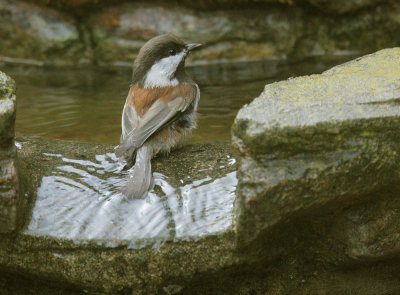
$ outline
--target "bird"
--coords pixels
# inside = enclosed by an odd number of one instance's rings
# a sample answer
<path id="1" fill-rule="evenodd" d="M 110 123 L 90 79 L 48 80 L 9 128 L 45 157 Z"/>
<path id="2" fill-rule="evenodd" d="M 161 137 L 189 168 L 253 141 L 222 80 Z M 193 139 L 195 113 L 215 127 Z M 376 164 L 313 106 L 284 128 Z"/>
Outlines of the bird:
<path id="1" fill-rule="evenodd" d="M 120 143 L 116 148 L 116 155 L 122 163 L 125 163 L 125 167 L 133 167 L 123 194 L 130 199 L 141 199 L 145 198 L 154 185 L 151 166 L 151 159 L 159 153 L 168 153 L 174 148 L 181 146 L 184 140 L 196 126 L 196 112 L 200 96 L 200 90 L 198 86 L 185 72 L 185 60 L 191 50 L 202 45 L 198 43 L 186 43 L 175 35 L 169 33 L 154 37 L 148 41 L 141 47 L 133 65 L 132 81 L 123 110 L 121 122 L 122 128 Z"/>

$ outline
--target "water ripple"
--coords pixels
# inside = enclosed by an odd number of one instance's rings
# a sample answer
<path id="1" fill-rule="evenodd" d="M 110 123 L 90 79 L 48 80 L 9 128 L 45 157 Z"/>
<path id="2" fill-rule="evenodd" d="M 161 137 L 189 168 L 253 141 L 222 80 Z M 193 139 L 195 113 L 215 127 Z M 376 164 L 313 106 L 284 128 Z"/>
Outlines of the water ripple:
<path id="1" fill-rule="evenodd" d="M 161 245 L 166 241 L 189 240 L 196 240 L 206 235 L 219 233 L 228 230 L 232 225 L 232 214 L 236 183 L 236 173 L 232 172 L 216 179 L 207 176 L 203 179 L 198 179 L 176 188 L 170 184 L 167 177 L 159 173 L 154 173 L 155 183 L 155 189 L 151 191 L 146 199 L 140 200 L 129 200 L 120 193 L 126 182 L 126 176 L 120 172 L 121 168 L 114 154 L 109 153 L 105 155 L 97 155 L 95 161 L 66 158 L 59 154 L 44 154 L 49 157 L 55 157 L 62 160 L 63 165 L 59 165 L 52 175 L 43 177 L 27 233 L 35 235 L 45 235 L 71 239 L 78 243 L 87 243 L 94 240 L 99 244 L 112 247 L 124 245 L 130 248 L 139 248 L 150 245 L 157 246 Z M 227 158 L 226 165 L 232 165 L 232 159 Z"/>

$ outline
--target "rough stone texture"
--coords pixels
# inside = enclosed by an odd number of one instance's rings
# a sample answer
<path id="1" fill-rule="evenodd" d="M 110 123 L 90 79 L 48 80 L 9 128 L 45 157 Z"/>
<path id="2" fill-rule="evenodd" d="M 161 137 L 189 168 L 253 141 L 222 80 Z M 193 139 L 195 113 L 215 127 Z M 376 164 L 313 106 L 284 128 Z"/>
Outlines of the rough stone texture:
<path id="1" fill-rule="evenodd" d="M 190 7 L 208 9 L 212 8 L 241 7 L 244 5 L 248 5 L 273 4 L 277 5 L 281 4 L 291 6 L 304 4 L 304 2 L 308 3 L 325 11 L 335 13 L 344 13 L 363 8 L 367 8 L 371 6 L 380 4 L 385 1 L 379 0 L 338 0 L 334 1 L 324 0 L 310 0 L 306 1 L 298 0 L 242 0 L 229 1 L 227 0 L 199 1 L 194 1 L 174 0 L 169 3 L 184 5 Z M 126 2 L 126 0 L 74 0 L 70 1 L 66 0 L 32 0 L 30 1 L 63 9 L 75 10 L 85 8 L 97 9 L 107 5 Z M 387 0 L 384 2 L 395 2 L 395 0 Z M 134 3 L 139 1 L 130 1 Z"/>
<path id="2" fill-rule="evenodd" d="M 400 121 L 400 47 L 380 51 L 333 68 L 320 75 L 305 76 L 267 85 L 262 94 L 249 105 L 240 110 L 233 126 L 233 142 L 241 156 L 238 175 L 238 211 L 237 228 L 239 240 L 243 246 L 272 231 L 277 224 L 282 224 L 299 216 L 321 212 L 327 208 L 344 207 L 361 200 L 372 199 L 367 211 L 362 205 L 345 212 L 348 227 L 341 222 L 345 235 L 343 239 L 349 247 L 347 251 L 351 257 L 383 256 L 398 252 L 399 236 L 395 229 L 400 227 L 397 219 L 399 190 L 397 185 L 400 175 L 399 125 Z"/>
<path id="3" fill-rule="evenodd" d="M 368 8 L 374 5 L 378 5 L 383 1 L 375 0 L 337 0 L 333 1 L 327 0 L 309 0 L 308 2 L 324 11 L 335 13 L 341 13 L 339 14 L 347 13 L 352 11 L 356 11 L 358 9 Z M 389 2 L 391 1 L 386 1 Z"/>
<path id="4" fill-rule="evenodd" d="M 300 29 L 302 25 L 301 10 L 293 10 L 286 12 L 276 9 L 268 9 L 267 15 L 261 14 L 256 10 L 252 9 L 232 10 L 224 10 L 201 12 L 191 9 L 145 5 L 139 4 L 127 4 L 106 9 L 92 17 L 88 25 L 94 29 L 93 34 L 98 46 L 95 48 L 104 54 L 102 60 L 112 60 L 117 56 L 123 61 L 132 60 L 144 41 L 159 34 L 171 32 L 191 42 L 199 42 L 204 44 L 204 48 L 197 53 L 193 53 L 193 60 L 205 60 L 226 58 L 231 59 L 250 57 L 254 59 L 284 54 L 291 50 L 300 34 Z M 251 46 L 246 42 L 252 42 Z"/>
<path id="5" fill-rule="evenodd" d="M 167 294 L 175 294 L 171 291 L 184 289 L 192 280 L 242 263 L 235 252 L 233 229 L 200 237 L 196 241 L 188 239 L 167 242 L 163 245 L 133 249 L 118 241 L 112 241 L 115 246 L 106 246 L 98 240 L 90 239 L 83 243 L 75 239 L 59 238 L 51 235 L 31 234 L 26 228 L 13 235 L 0 235 L 0 272 L 19 273 L 27 277 L 37 276 L 42 280 L 58 282 L 59 286 L 72 286 L 72 289 L 105 292 L 112 294 L 155 294 L 166 289 Z M 21 180 L 29 184 L 30 208 L 35 206 L 36 193 L 46 176 L 60 175 L 58 168 L 67 165 L 62 159 L 73 159 L 73 163 L 95 161 L 97 155 L 113 152 L 113 146 L 97 144 L 24 137 L 17 137 L 18 144 L 22 146 L 18 153 L 20 176 Z M 182 186 L 189 178 L 199 184 L 204 178 L 208 181 L 219 178 L 234 171 L 235 167 L 231 165 L 221 167 L 223 159 L 232 152 L 229 142 L 188 145 L 166 157 L 158 157 L 153 163 L 153 170 L 168 176 L 168 184 Z M 15 286 L 15 293 L 24 294 L 20 286 Z M 70 177 L 78 182 L 80 178 L 72 173 Z M 76 215 L 69 222 L 75 223 Z M 62 155 L 62 157 L 52 157 L 48 155 Z M 85 196 L 81 193 L 82 202 Z M 28 218 L 31 212 L 26 212 Z M 2 292 L 0 279 L 0 294 Z"/>
<path id="6" fill-rule="evenodd" d="M 77 286 L 81 289 L 93 292 L 98 291 L 106 292 L 110 294 L 156 294 L 164 288 L 177 288 L 183 289 L 190 280 L 199 275 L 218 270 L 222 267 L 229 267 L 238 262 L 234 257 L 233 239 L 227 236 L 195 242 L 174 243 L 165 245 L 159 249 L 148 248 L 139 250 L 118 249 L 107 249 L 91 245 L 79 247 L 68 241 L 56 240 L 44 237 L 18 236 L 17 238 L 3 237 L 0 242 L 0 264 L 2 268 L 11 271 L 22 273 L 28 276 L 38 276 L 43 279 L 59 282 L 61 286 L 66 284 Z"/>
<path id="7" fill-rule="evenodd" d="M 14 126 L 16 111 L 16 107 L 15 82 L 9 77 L 0 71 L 0 233 L 9 232 L 15 230 L 17 225 L 18 194 L 18 179 L 15 165 L 16 153 L 14 142 Z"/>
<path id="8" fill-rule="evenodd" d="M 14 140 L 14 125 L 16 113 L 16 87 L 15 83 L 12 79 L 2 72 L 0 72 L 0 146 L 4 147 L 8 147 L 13 144 Z"/>
<path id="9" fill-rule="evenodd" d="M 78 32 L 79 28 L 75 23 L 75 19 L 67 14 L 60 13 L 55 10 L 19 1 L 0 0 L 0 38 L 2 41 L 0 44 L 0 55 L 3 56 L 0 60 L 25 63 L 37 65 L 41 65 L 45 63 L 57 64 L 61 63 L 66 64 L 70 63 L 72 58 L 75 62 L 83 57 L 84 53 L 83 44 L 78 42 L 79 36 Z"/>
<path id="10" fill-rule="evenodd" d="M 119 65 L 130 66 L 141 45 L 151 37 L 167 32 L 172 32 L 191 42 L 201 42 L 205 45 L 192 53 L 188 62 L 204 63 L 228 60 L 248 60 L 298 58 L 316 55 L 335 55 L 368 53 L 382 48 L 396 46 L 400 43 L 400 4 L 395 1 L 364 0 L 340 1 L 311 0 L 307 2 L 294 0 L 238 1 L 235 5 L 228 1 L 193 1 L 189 2 L 177 1 L 156 2 L 122 1 L 34 1 L 30 4 L 20 1 L 0 0 L 0 36 L 4 41 L 0 46 L 0 58 L 5 61 L 44 64 L 78 64 Z"/>
<path id="11" fill-rule="evenodd" d="M 337 219 L 334 223 L 336 228 L 335 235 L 345 243 L 345 252 L 352 260 L 359 261 L 372 261 L 381 259 L 387 257 L 395 257 L 400 255 L 400 234 L 399 229 L 400 219 L 400 202 L 399 191 L 400 187 L 395 183 L 393 186 L 378 193 L 374 193 L 369 197 L 370 202 L 351 206 L 344 211 L 342 217 Z"/>

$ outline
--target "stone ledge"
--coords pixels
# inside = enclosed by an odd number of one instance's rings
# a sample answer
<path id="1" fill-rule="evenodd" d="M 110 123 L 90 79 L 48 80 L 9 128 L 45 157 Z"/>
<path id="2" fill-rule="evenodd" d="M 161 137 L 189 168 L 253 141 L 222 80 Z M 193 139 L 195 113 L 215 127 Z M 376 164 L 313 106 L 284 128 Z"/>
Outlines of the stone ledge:
<path id="1" fill-rule="evenodd" d="M 238 239 L 242 246 L 248 245 L 262 237 L 267 238 L 277 224 L 284 224 L 301 216 L 320 214 L 336 208 L 343 208 L 359 202 L 368 200 L 371 196 L 381 196 L 384 191 L 393 188 L 384 196 L 387 200 L 400 195 L 397 184 L 400 179 L 400 139 L 398 131 L 400 127 L 400 106 L 398 102 L 400 95 L 400 47 L 380 51 L 333 68 L 320 75 L 305 76 L 267 85 L 262 94 L 250 104 L 239 111 L 233 126 L 233 142 L 239 154 L 238 185 L 238 212 L 237 225 Z M 349 245 L 357 245 L 353 258 L 371 255 L 383 257 L 389 253 L 399 252 L 398 237 L 389 235 L 385 250 L 378 255 L 368 254 L 380 246 L 364 245 L 368 250 L 364 250 L 349 236 Z M 395 212 L 397 201 L 391 200 L 389 205 L 379 205 L 380 211 Z M 384 224 L 377 215 L 371 224 Z M 368 238 L 364 238 L 365 243 L 374 243 Z M 393 230 L 387 229 L 388 235 Z"/>
<path id="2" fill-rule="evenodd" d="M 216 215 L 209 214 L 218 204 L 209 199 L 204 199 L 201 192 L 212 185 L 223 189 L 225 185 L 235 186 L 235 167 L 229 142 L 187 145 L 165 157 L 157 157 L 153 162 L 153 168 L 157 175 L 165 175 L 156 184 L 155 192 L 145 200 L 133 200 L 133 206 L 127 201 L 113 207 L 113 202 L 102 198 L 108 188 L 97 186 L 110 179 L 109 185 L 123 181 L 128 175 L 107 168 L 117 165 L 112 159 L 113 147 L 108 145 L 17 136 L 20 174 L 31 199 L 27 208 L 25 225 L 17 234 L 0 236 L 0 270 L 20 273 L 27 277 L 34 277 L 92 292 L 106 292 L 112 294 L 132 290 L 132 294 L 153 294 L 164 289 L 182 289 L 197 276 L 212 272 L 218 273 L 242 263 L 235 253 L 234 234 L 232 223 L 232 203 L 234 196 L 224 205 L 229 206 Z M 165 223 L 161 219 L 160 224 L 150 229 L 155 233 L 135 227 L 132 219 L 121 211 L 124 207 L 134 209 L 143 203 L 141 212 L 148 215 L 149 224 L 158 218 L 154 210 L 147 212 L 146 208 L 159 204 L 163 205 L 159 208 L 166 211 L 163 218 L 171 223 L 165 227 L 166 237 L 162 229 Z M 182 191 L 182 208 L 174 208 L 174 187 Z M 196 213 L 196 208 L 207 211 L 209 219 Z M 109 220 L 112 228 L 106 227 L 100 219 L 108 220 L 110 214 L 114 220 Z M 169 190 L 169 201 L 163 194 L 163 189 Z M 225 190 L 221 190 L 218 197 L 224 199 Z M 140 217 L 140 212 L 133 210 L 131 214 Z M 79 201 L 72 205 L 70 197 Z M 233 179 L 225 179 L 226 175 L 233 175 Z M 188 214 L 182 214 L 181 210 L 188 210 Z M 116 216 L 111 209 L 117 210 Z M 95 220 L 97 224 L 90 225 Z M 91 213 L 82 215 L 86 211 Z"/>

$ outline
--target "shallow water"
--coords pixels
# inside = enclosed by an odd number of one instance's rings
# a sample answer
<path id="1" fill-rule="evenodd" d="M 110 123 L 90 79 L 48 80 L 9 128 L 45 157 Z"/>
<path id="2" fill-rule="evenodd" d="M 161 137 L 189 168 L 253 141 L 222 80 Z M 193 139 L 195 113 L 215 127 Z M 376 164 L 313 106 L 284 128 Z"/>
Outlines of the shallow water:
<path id="1" fill-rule="evenodd" d="M 185 172 L 186 178 L 175 173 L 167 176 L 157 172 L 153 173 L 155 186 L 145 199 L 128 200 L 121 192 L 126 185 L 129 171 L 121 171 L 123 166 L 117 161 L 114 153 L 107 153 L 103 155 L 90 156 L 85 160 L 68 157 L 60 154 L 44 153 L 42 161 L 56 163 L 51 172 L 43 177 L 37 192 L 37 197 L 26 234 L 51 236 L 63 239 L 69 239 L 79 244 L 94 243 L 108 247 L 125 246 L 136 249 L 151 245 L 157 247 L 166 241 L 197 240 L 207 235 L 222 233 L 231 229 L 233 222 L 233 206 L 237 181 L 234 169 L 235 160 L 228 154 L 214 162 L 207 161 L 205 167 L 195 175 L 189 175 Z M 189 163 L 183 162 L 182 166 L 189 166 L 205 163 L 201 159 L 195 159 Z M 158 170 L 155 164 L 154 170 Z"/>
<path id="2" fill-rule="evenodd" d="M 103 143 L 118 144 L 121 129 L 120 124 L 121 113 L 129 86 L 131 74 L 130 69 L 106 69 L 102 68 L 82 69 L 66 69 L 0 65 L 0 69 L 14 78 L 17 83 L 17 93 L 18 103 L 17 110 L 16 131 L 22 134 Z M 188 141 L 195 142 L 206 142 L 230 139 L 230 128 L 237 112 L 244 104 L 248 103 L 260 94 L 265 84 L 287 78 L 305 74 L 318 73 L 349 58 L 349 56 L 332 60 L 312 59 L 296 63 L 270 61 L 262 63 L 258 62 L 189 67 L 188 72 L 199 85 L 201 90 L 201 96 L 198 113 L 198 127 Z"/>

